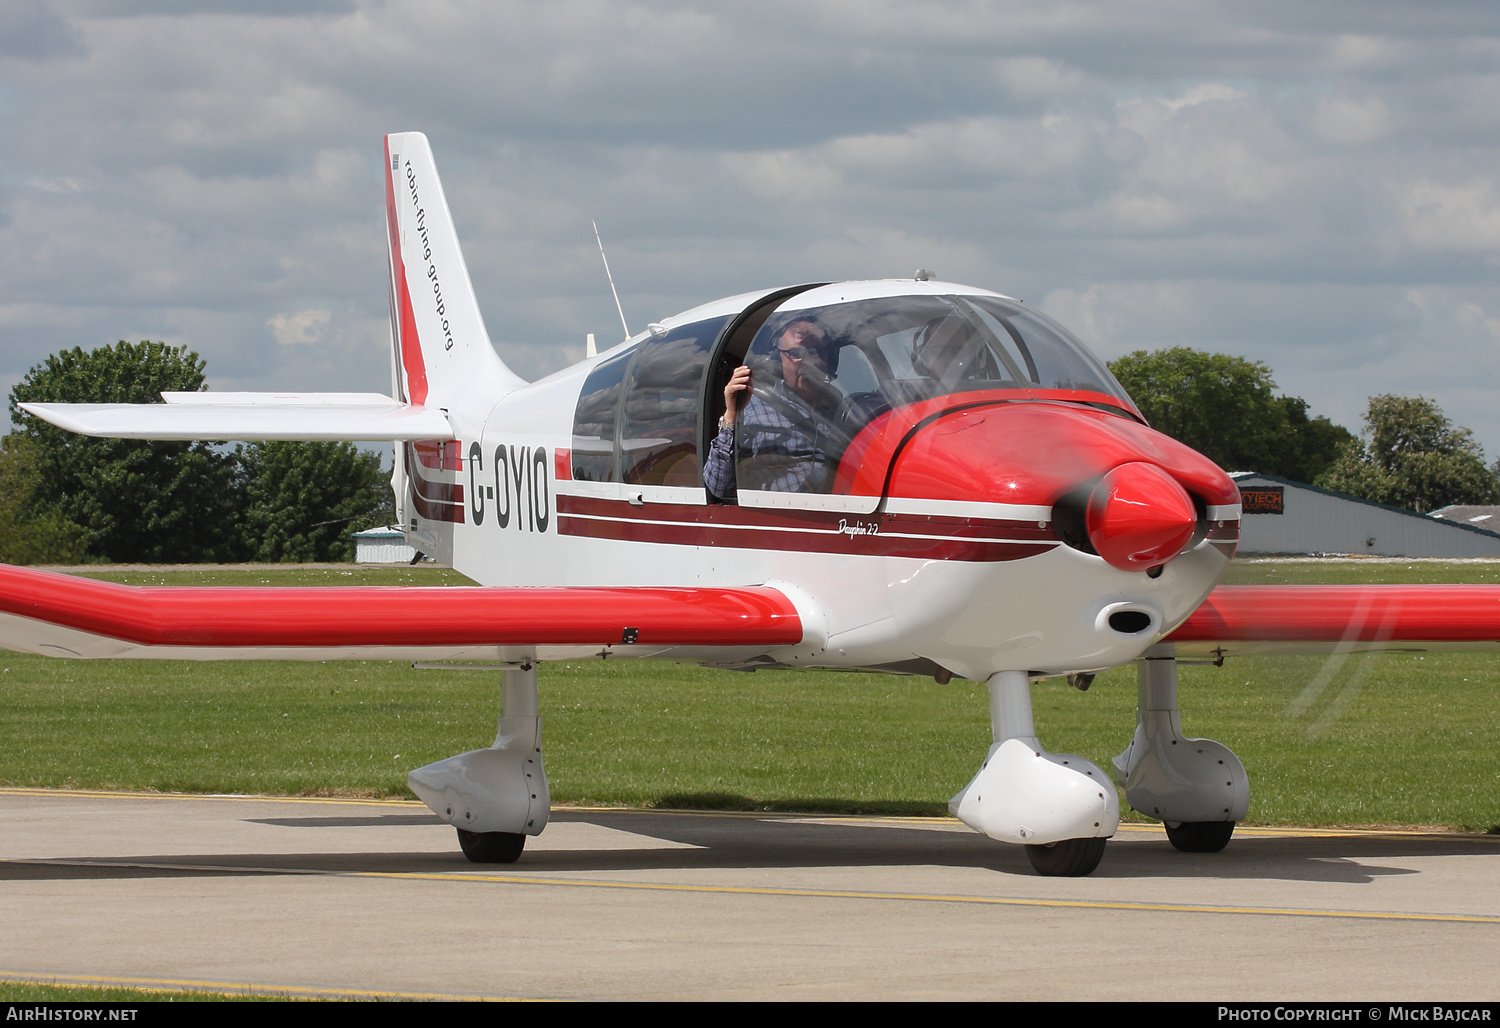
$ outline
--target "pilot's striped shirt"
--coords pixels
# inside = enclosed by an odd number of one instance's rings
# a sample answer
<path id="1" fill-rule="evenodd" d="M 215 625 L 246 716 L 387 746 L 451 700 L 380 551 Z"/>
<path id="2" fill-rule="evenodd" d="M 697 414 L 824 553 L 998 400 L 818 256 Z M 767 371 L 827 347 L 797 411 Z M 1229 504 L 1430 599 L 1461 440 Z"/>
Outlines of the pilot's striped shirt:
<path id="1" fill-rule="evenodd" d="M 722 500 L 735 500 L 737 493 L 736 442 L 747 473 L 756 479 L 745 487 L 784 492 L 822 492 L 828 490 L 831 479 L 830 426 L 781 380 L 764 396 L 756 393 L 739 413 L 734 426 L 722 428 L 712 442 L 703 471 L 704 484 L 712 495 Z"/>

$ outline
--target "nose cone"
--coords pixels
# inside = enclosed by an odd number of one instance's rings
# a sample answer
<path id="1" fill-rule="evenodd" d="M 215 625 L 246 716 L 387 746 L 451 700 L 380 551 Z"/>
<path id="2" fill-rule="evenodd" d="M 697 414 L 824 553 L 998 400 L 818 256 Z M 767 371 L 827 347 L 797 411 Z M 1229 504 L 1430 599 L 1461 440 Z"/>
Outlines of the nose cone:
<path id="1" fill-rule="evenodd" d="M 1197 515 L 1192 499 L 1174 478 L 1158 466 L 1133 461 L 1114 468 L 1101 479 L 1090 495 L 1086 511 L 1086 526 L 1089 539 L 1100 556 L 1113 566 L 1125 571 L 1139 571 L 1168 562 L 1180 553 L 1190 540 L 1196 527 Z"/>

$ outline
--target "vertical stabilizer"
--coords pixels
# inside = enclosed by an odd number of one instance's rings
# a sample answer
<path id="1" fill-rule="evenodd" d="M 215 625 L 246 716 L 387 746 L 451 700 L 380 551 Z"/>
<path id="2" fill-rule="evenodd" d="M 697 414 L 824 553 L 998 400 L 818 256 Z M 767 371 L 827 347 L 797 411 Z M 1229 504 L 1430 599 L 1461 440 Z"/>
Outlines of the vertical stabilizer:
<path id="1" fill-rule="evenodd" d="M 456 439 L 478 439 L 488 413 L 503 395 L 524 384 L 496 355 L 486 331 L 427 139 L 422 133 L 399 133 L 385 137 L 386 210 L 389 241 L 393 395 L 410 403 L 444 411 Z M 397 444 L 392 482 L 400 526 L 416 549 L 452 564 L 454 527 L 465 523 L 459 443 L 433 440 Z"/>
<path id="2" fill-rule="evenodd" d="M 500 396 L 523 383 L 495 354 L 483 322 L 428 142 L 422 133 L 403 133 L 386 136 L 386 195 L 391 271 L 392 326 L 395 357 L 395 395 L 412 403 L 443 408 L 453 415 L 482 419 Z"/>

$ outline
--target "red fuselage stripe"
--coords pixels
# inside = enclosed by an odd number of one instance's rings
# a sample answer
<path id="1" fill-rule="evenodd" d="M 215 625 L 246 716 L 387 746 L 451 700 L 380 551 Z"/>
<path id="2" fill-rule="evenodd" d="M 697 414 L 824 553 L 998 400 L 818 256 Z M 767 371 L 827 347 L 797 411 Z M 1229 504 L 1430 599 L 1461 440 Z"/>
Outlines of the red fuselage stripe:
<path id="1" fill-rule="evenodd" d="M 406 474 L 409 486 L 409 496 L 413 508 L 418 515 L 427 520 L 461 524 L 465 523 L 464 510 L 464 495 L 462 485 L 430 480 L 423 477 L 412 459 L 413 452 L 420 444 L 408 443 L 403 449 Z"/>
<path id="2" fill-rule="evenodd" d="M 767 587 L 727 589 L 698 588 L 268 587 L 133 587 L 0 564 L 0 612 L 143 646 L 252 647 L 619 645 L 627 629 L 635 629 L 637 644 L 657 646 L 778 646 L 800 643 L 804 632 L 795 607 L 783 593 Z"/>
<path id="3" fill-rule="evenodd" d="M 559 524 L 562 534 L 626 541 L 770 550 L 882 556 L 901 556 L 935 560 L 1000 561 L 1019 559 L 1044 553 L 1060 545 L 1055 540 L 1047 543 L 1029 543 L 1001 540 L 952 538 L 940 539 L 882 534 L 866 535 L 784 530 L 759 531 L 738 526 L 708 526 L 586 519 L 559 515 Z"/>
<path id="4" fill-rule="evenodd" d="M 863 515 L 837 511 L 787 510 L 736 506 L 654 503 L 639 508 L 626 501 L 561 494 L 557 498 L 560 534 L 654 543 L 865 555 L 883 555 L 973 561 L 1005 561 L 1034 556 L 1061 545 L 1050 526 L 1039 526 L 1037 522 L 889 513 Z"/>

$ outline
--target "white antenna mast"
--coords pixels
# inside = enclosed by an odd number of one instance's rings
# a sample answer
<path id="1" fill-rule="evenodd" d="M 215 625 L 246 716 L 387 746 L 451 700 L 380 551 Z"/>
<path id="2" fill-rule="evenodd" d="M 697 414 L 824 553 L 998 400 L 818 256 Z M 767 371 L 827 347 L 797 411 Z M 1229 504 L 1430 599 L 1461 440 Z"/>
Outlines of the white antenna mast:
<path id="1" fill-rule="evenodd" d="M 590 221 L 593 226 L 602 260 L 603 260 L 609 282 L 625 333 L 625 339 L 628 340 L 631 336 L 612 277 L 599 234 L 596 221 Z"/>

